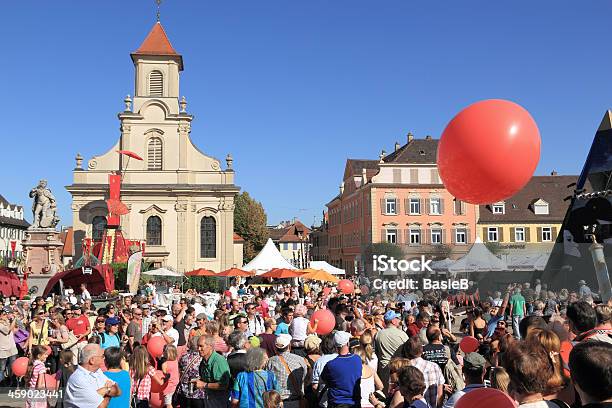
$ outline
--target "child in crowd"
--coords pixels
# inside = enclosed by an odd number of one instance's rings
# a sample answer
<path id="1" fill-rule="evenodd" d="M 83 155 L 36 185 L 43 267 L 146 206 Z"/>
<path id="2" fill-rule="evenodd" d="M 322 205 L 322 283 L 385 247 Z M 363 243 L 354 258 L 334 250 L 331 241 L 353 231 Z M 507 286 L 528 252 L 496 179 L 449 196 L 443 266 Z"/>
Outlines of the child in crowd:
<path id="1" fill-rule="evenodd" d="M 172 398 L 179 381 L 178 356 L 177 348 L 173 345 L 166 345 L 164 348 L 164 352 L 163 356 L 165 361 L 162 365 L 162 371 L 166 378 L 167 384 L 164 390 L 164 403 L 166 408 L 172 408 Z"/>

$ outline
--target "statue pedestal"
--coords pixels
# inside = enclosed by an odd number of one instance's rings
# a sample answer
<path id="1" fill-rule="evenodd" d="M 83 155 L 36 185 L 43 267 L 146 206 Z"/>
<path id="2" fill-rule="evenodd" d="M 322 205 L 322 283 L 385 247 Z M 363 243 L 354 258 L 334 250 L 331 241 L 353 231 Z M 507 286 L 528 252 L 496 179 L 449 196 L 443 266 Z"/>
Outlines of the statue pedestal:
<path id="1" fill-rule="evenodd" d="M 63 244 L 60 238 L 60 233 L 50 228 L 40 228 L 38 229 L 28 229 L 26 232 L 26 238 L 22 241 L 22 245 L 25 261 L 25 265 L 24 269 L 28 271 L 28 281 L 30 287 L 38 286 L 38 293 L 42 293 L 49 279 L 56 273 L 63 271 L 63 267 L 61 257 Z"/>

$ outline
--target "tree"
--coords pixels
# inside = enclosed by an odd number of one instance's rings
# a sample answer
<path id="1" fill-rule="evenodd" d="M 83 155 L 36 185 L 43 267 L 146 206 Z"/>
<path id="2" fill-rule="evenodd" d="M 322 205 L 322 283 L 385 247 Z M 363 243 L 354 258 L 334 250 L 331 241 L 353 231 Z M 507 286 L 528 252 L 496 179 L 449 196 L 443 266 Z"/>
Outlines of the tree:
<path id="1" fill-rule="evenodd" d="M 378 277 L 378 274 L 373 271 L 373 257 L 376 256 L 386 255 L 389 258 L 394 258 L 398 260 L 404 259 L 404 254 L 402 249 L 399 245 L 387 242 L 380 243 L 376 243 L 368 245 L 363 251 L 367 274 L 373 274 Z"/>
<path id="2" fill-rule="evenodd" d="M 263 247 L 268 239 L 267 218 L 262 204 L 251 198 L 247 191 L 236 196 L 234 214 L 234 230 L 245 240 L 244 245 L 243 254 L 245 263 L 250 261 Z"/>

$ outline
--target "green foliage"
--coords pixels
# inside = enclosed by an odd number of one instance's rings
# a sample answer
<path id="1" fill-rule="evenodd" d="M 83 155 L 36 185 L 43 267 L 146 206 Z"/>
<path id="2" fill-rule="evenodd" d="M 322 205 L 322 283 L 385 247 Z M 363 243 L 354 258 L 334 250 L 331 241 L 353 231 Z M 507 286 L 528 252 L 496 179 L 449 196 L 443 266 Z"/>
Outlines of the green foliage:
<path id="1" fill-rule="evenodd" d="M 366 271 L 369 275 L 373 273 L 373 256 L 376 255 L 376 256 L 387 255 L 388 257 L 392 257 L 399 260 L 404 258 L 404 254 L 402 249 L 399 245 L 386 242 L 381 243 L 377 243 L 371 244 L 366 246 L 363 252 L 364 259 L 366 267 Z"/>
<path id="2" fill-rule="evenodd" d="M 268 239 L 267 218 L 265 211 L 261 203 L 251 198 L 247 191 L 240 194 L 235 197 L 234 222 L 234 229 L 244 240 L 244 263 L 249 262 L 263 247 Z"/>
<path id="3" fill-rule="evenodd" d="M 127 263 L 113 263 L 110 265 L 113 270 L 115 279 L 115 288 L 120 289 L 126 289 L 127 285 Z"/>
<path id="4" fill-rule="evenodd" d="M 216 277 L 190 277 L 186 279 L 183 287 L 185 291 L 190 288 L 198 290 L 200 292 L 218 292 L 220 287 L 219 282 L 220 278 Z"/>
<path id="5" fill-rule="evenodd" d="M 449 257 L 452 251 L 451 247 L 449 245 L 445 244 L 440 244 L 436 245 L 432 245 L 432 256 L 433 260 L 442 260 Z"/>

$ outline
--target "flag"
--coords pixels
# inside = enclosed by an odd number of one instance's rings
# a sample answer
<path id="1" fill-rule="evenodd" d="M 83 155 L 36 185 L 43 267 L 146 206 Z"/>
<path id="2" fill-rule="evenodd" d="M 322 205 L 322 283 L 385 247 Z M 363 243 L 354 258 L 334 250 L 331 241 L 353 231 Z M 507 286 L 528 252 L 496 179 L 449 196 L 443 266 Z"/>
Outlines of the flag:
<path id="1" fill-rule="evenodd" d="M 128 264 L 126 284 L 129 286 L 128 288 L 130 292 L 135 294 L 138 289 L 138 285 L 140 277 L 141 269 L 142 257 L 143 253 L 140 251 L 131 255 L 128 260 Z"/>

